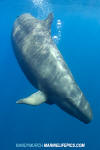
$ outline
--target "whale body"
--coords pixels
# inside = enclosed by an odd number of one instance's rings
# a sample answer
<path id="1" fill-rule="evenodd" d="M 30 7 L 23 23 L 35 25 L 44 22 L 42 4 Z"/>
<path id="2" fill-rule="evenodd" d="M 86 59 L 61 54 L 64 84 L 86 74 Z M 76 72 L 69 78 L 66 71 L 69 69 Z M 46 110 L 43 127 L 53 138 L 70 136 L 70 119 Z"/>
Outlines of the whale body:
<path id="1" fill-rule="evenodd" d="M 44 103 L 44 102 L 51 105 L 51 104 L 55 104 L 61 108 L 63 110 L 69 114 L 75 117 L 81 121 L 85 123 L 89 123 L 92 119 L 92 112 L 89 104 L 84 95 L 79 87 L 76 83 L 72 74 L 64 60 L 63 57 L 60 52 L 57 48 L 51 37 L 51 26 L 53 19 L 53 15 L 51 12 L 45 20 L 39 20 L 34 17 L 30 14 L 29 13 L 25 13 L 18 17 L 15 22 L 13 27 L 12 34 L 12 39 L 13 49 L 16 57 L 20 66 L 27 78 L 35 88 L 39 90 L 39 91 L 33 94 L 26 98 L 18 100 L 16 103 L 22 104 L 37 105 Z"/>

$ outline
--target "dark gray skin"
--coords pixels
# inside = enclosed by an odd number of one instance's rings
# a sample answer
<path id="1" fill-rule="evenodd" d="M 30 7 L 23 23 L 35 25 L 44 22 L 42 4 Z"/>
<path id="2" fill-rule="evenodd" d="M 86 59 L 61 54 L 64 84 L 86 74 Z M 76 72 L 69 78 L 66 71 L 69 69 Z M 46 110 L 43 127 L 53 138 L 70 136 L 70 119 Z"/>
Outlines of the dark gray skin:
<path id="1" fill-rule="evenodd" d="M 51 24 L 53 19 L 53 15 L 51 14 L 50 13 L 46 20 L 39 20 L 35 18 L 30 14 L 26 13 L 17 18 L 14 24 L 14 25 L 12 33 L 12 40 L 15 54 L 18 61 L 24 73 L 32 84 L 34 86 L 38 89 L 45 95 L 46 99 L 46 103 L 51 104 L 55 104 L 57 105 L 66 112 L 67 112 L 85 123 L 89 123 L 92 119 L 92 114 L 90 106 L 82 92 L 76 83 L 70 71 L 61 54 L 54 43 L 51 37 Z M 23 101 L 19 102 L 20 103 Z"/>

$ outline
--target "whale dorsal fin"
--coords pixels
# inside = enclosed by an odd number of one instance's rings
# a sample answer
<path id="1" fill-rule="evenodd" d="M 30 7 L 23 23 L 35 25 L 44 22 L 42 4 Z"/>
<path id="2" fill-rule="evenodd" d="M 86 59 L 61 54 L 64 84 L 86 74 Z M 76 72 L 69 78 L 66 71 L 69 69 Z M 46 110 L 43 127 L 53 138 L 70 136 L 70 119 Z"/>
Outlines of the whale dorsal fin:
<path id="1" fill-rule="evenodd" d="M 49 32 L 51 33 L 51 25 L 53 21 L 53 13 L 50 13 L 46 19 L 44 21 L 46 25 Z"/>
<path id="2" fill-rule="evenodd" d="M 47 101 L 47 97 L 46 96 L 43 92 L 39 91 L 25 98 L 21 99 L 15 102 L 18 104 L 22 104 L 35 105 L 39 105 Z"/>

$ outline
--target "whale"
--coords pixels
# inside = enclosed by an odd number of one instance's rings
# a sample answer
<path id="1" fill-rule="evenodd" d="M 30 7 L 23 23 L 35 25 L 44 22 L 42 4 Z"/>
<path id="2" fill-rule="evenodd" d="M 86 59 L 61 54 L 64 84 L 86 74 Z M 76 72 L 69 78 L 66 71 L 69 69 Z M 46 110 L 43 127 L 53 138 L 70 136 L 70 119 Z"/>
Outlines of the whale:
<path id="1" fill-rule="evenodd" d="M 15 56 L 20 66 L 26 77 L 29 81 L 37 90 L 37 92 L 30 95 L 28 97 L 22 98 L 15 103 L 20 104 L 26 104 L 36 106 L 45 103 L 52 106 L 54 104 L 61 108 L 62 110 L 86 124 L 87 124 L 92 121 L 93 116 L 92 111 L 90 105 L 85 96 L 78 85 L 77 84 L 69 68 L 62 55 L 58 49 L 51 36 L 51 27 L 53 20 L 54 16 L 53 13 L 48 14 L 48 15 L 44 20 L 40 20 L 36 18 L 29 13 L 25 13 L 17 17 L 12 28 L 11 39 Z"/>

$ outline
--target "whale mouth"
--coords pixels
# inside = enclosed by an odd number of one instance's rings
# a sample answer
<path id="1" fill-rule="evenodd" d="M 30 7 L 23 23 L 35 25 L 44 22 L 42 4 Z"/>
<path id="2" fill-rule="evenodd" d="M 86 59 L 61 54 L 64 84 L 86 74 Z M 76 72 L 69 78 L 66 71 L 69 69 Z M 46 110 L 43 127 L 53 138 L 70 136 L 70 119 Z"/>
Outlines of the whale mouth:
<path id="1" fill-rule="evenodd" d="M 93 117 L 92 111 L 90 106 L 88 102 L 86 101 L 84 96 L 83 95 L 81 101 L 80 105 L 76 105 L 72 102 L 74 101 L 70 99 L 71 100 L 67 99 L 64 99 L 62 102 L 60 99 L 59 104 L 57 101 L 56 105 L 60 107 L 62 110 L 66 112 L 72 116 L 73 116 L 79 120 L 85 123 L 86 124 L 90 123 L 92 121 Z"/>

